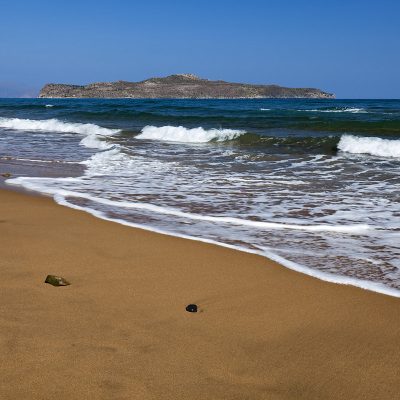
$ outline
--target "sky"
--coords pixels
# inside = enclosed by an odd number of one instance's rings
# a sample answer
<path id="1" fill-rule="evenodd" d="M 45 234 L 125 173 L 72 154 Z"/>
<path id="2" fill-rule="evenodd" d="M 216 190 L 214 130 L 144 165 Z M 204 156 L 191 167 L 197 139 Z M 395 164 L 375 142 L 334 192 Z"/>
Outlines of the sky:
<path id="1" fill-rule="evenodd" d="M 176 73 L 193 73 L 204 78 L 248 83 L 271 84 L 293 87 L 315 87 L 336 94 L 337 98 L 400 98 L 400 0 L 394 0 L 309 0 L 245 0 L 182 0 L 146 1 L 124 0 L 0 0 L 0 97 L 34 97 L 45 83 L 64 83 L 85 84 L 94 82 L 123 80 L 138 81 L 157 76 L 165 76 Z"/>

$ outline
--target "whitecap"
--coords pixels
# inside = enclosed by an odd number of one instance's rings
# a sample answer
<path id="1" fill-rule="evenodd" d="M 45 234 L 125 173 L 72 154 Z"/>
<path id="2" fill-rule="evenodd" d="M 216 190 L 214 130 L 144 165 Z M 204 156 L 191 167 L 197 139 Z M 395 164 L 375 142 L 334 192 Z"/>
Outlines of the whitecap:
<path id="1" fill-rule="evenodd" d="M 173 126 L 165 126 L 159 127 L 151 126 L 147 126 L 142 129 L 140 134 L 136 136 L 136 139 L 156 140 L 189 143 L 204 143 L 212 141 L 222 141 L 233 140 L 246 133 L 244 130 L 223 129 L 212 129 L 206 130 L 201 127 L 191 129 L 180 126 L 177 127 Z"/>
<path id="2" fill-rule="evenodd" d="M 368 111 L 363 108 L 347 107 L 343 108 L 335 109 L 300 109 L 296 111 L 305 112 L 312 112 L 331 113 L 342 113 L 346 112 L 351 113 L 367 113 Z"/>
<path id="3" fill-rule="evenodd" d="M 81 144 L 86 147 L 104 150 L 113 147 L 113 146 L 99 139 L 99 137 L 105 137 L 113 135 L 119 132 L 119 130 L 106 128 L 93 124 L 88 123 L 84 124 L 80 123 L 64 122 L 56 119 L 38 120 L 11 118 L 0 118 L 0 127 L 8 129 L 30 131 L 42 131 L 68 133 L 76 133 L 86 136 L 81 140 Z"/>
<path id="4" fill-rule="evenodd" d="M 384 139 L 376 137 L 363 137 L 348 135 L 343 135 L 340 140 L 337 146 L 339 150 L 350 153 L 357 154 L 367 154 L 380 157 L 385 157 L 400 158 L 400 140 L 392 140 Z"/>

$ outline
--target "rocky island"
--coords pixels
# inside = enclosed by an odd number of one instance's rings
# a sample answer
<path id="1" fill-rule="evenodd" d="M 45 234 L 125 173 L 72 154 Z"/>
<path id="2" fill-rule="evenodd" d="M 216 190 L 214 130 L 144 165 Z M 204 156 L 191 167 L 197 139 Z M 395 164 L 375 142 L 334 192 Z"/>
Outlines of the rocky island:
<path id="1" fill-rule="evenodd" d="M 264 85 L 233 83 L 219 80 L 215 81 L 200 78 L 192 74 L 177 74 L 161 78 L 152 78 L 139 82 L 131 82 L 125 81 L 93 83 L 86 85 L 54 84 L 46 84 L 39 93 L 39 98 L 177 98 L 200 99 L 269 98 L 334 98 L 334 95 L 314 88 L 289 88 L 276 85 Z"/>

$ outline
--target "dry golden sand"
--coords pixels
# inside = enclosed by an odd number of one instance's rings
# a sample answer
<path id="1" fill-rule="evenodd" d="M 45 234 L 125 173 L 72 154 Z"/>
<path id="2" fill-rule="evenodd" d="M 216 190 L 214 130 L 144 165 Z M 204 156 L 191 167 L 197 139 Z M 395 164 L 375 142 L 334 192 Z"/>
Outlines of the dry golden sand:
<path id="1" fill-rule="evenodd" d="M 0 223 L 1 245 L 0 274 L 0 399 L 195 399 L 303 399 L 307 400 L 346 399 L 397 399 L 400 395 L 400 300 L 355 288 L 326 283 L 286 269 L 263 258 L 207 244 L 160 235 L 100 220 L 87 214 L 56 205 L 53 200 L 0 190 Z M 72 286 L 56 288 L 42 282 L 49 273 L 60 275 L 71 281 Z M 196 314 L 186 313 L 185 306 L 192 302 L 198 303 L 202 311 Z"/>

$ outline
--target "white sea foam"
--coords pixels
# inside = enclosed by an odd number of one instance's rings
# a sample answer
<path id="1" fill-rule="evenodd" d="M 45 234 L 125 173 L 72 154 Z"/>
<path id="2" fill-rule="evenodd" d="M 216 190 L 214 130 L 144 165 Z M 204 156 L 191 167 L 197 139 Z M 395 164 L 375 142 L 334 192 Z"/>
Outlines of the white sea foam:
<path id="1" fill-rule="evenodd" d="M 314 112 L 331 113 L 341 113 L 345 112 L 352 113 L 367 113 L 367 111 L 366 110 L 362 108 L 346 107 L 345 108 L 337 109 L 304 109 L 306 110 L 301 109 L 296 111 Z"/>
<path id="2" fill-rule="evenodd" d="M 269 111 L 272 109 L 268 108 L 260 108 L 260 111 Z"/>
<path id="3" fill-rule="evenodd" d="M 50 104 L 46 104 L 45 107 L 52 108 L 50 107 L 54 107 L 54 105 Z"/>
<path id="4" fill-rule="evenodd" d="M 28 130 L 51 131 L 67 133 L 77 133 L 86 135 L 95 134 L 105 136 L 111 135 L 116 133 L 119 131 L 106 128 L 104 128 L 94 124 L 88 124 L 65 122 L 56 119 L 40 120 L 23 119 L 13 118 L 0 118 L 0 127 L 19 130 Z"/>
<path id="5" fill-rule="evenodd" d="M 0 118 L 0 127 L 3 128 L 16 130 L 35 131 L 57 132 L 68 133 L 77 133 L 85 136 L 81 142 L 82 145 L 90 148 L 102 149 L 102 150 L 111 148 L 113 146 L 103 141 L 98 138 L 103 137 L 110 136 L 119 132 L 119 130 L 105 128 L 94 124 L 88 124 L 65 122 L 55 119 L 41 120 L 37 120 L 13 118 Z"/>
<path id="6" fill-rule="evenodd" d="M 138 139 L 157 140 L 190 143 L 204 143 L 212 141 L 223 141 L 232 140 L 247 132 L 241 130 L 225 129 L 214 129 L 206 130 L 201 127 L 191 129 L 180 126 L 177 127 L 173 126 L 165 126 L 159 127 L 151 126 L 147 126 L 142 129 L 142 132 L 135 138 Z"/>
<path id="7" fill-rule="evenodd" d="M 391 140 L 374 137 L 361 137 L 349 135 L 343 135 L 340 140 L 338 144 L 338 149 L 348 153 L 359 154 L 367 154 L 380 157 L 387 157 L 400 158 L 400 140 Z"/>
<path id="8" fill-rule="evenodd" d="M 97 134 L 89 134 L 81 140 L 80 144 L 86 147 L 91 148 L 103 150 L 111 149 L 114 146 L 104 141 L 99 139 L 99 135 Z M 105 135 L 100 135 L 100 137 L 101 137 Z"/>
<path id="9" fill-rule="evenodd" d="M 189 213 L 166 207 L 162 207 L 147 203 L 120 201 L 112 200 L 90 195 L 89 194 L 60 189 L 55 189 L 47 187 L 40 182 L 46 182 L 46 178 L 28 178 L 21 177 L 8 180 L 8 183 L 24 186 L 32 190 L 36 190 L 52 195 L 60 195 L 64 197 L 75 197 L 84 199 L 101 204 L 120 208 L 133 209 L 140 209 L 160 214 L 171 215 L 192 220 L 204 221 L 234 225 L 246 226 L 258 229 L 276 229 L 299 230 L 313 232 L 332 232 L 352 234 L 366 234 L 368 230 L 374 230 L 366 224 L 352 225 L 323 225 L 325 224 L 311 225 L 291 224 L 262 221 L 256 221 L 231 217 L 222 217 Z"/>
<path id="10" fill-rule="evenodd" d="M 115 168 L 120 168 L 123 163 L 125 168 L 129 168 L 129 157 L 120 151 L 120 147 L 118 145 L 107 151 L 98 152 L 93 155 L 88 159 L 80 162 L 80 164 L 86 165 L 88 168 L 85 174 L 87 175 L 91 175 L 103 172 L 111 172 Z"/>

